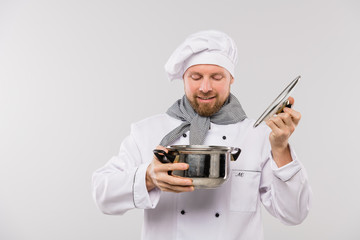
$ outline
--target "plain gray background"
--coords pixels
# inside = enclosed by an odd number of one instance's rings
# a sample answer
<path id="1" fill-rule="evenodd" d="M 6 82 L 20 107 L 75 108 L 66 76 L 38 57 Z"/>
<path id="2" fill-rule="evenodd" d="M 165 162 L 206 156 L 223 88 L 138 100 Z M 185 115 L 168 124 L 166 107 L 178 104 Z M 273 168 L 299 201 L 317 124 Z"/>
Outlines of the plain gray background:
<path id="1" fill-rule="evenodd" d="M 302 78 L 295 91 L 295 107 L 304 116 L 291 141 L 307 170 L 314 194 L 311 212 L 303 224 L 291 227 L 283 225 L 264 211 L 265 239 L 347 239 L 360 239 L 359 220 L 360 216 L 358 174 L 360 166 L 358 137 L 360 117 L 358 104 L 360 57 L 360 1 L 315 1 L 210 1 L 103 1 L 50 1 L 46 0 L 16 1 L 0 0 L 0 239 L 8 240 L 121 239 L 139 239 L 142 221 L 142 210 L 133 210 L 122 216 L 106 216 L 99 212 L 91 197 L 91 173 L 106 163 L 112 156 L 117 154 L 121 141 L 129 132 L 131 123 L 151 115 L 163 112 L 184 93 L 182 82 L 167 82 L 163 67 L 173 50 L 190 34 L 200 30 L 213 29 L 224 31 L 232 37 L 238 45 L 239 61 L 232 91 L 240 100 L 249 117 L 257 118 L 282 89 L 299 74 Z"/>

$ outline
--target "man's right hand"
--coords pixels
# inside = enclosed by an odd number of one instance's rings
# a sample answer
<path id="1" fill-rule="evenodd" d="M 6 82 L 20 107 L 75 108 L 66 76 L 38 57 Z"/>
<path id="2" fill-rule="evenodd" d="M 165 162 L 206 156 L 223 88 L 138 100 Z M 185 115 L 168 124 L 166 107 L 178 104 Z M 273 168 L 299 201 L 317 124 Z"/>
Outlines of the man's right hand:
<path id="1" fill-rule="evenodd" d="M 180 170 L 184 170 L 188 169 L 189 165 L 185 163 L 162 163 L 157 159 L 155 154 L 151 163 L 148 167 L 146 173 L 146 187 L 149 192 L 156 187 L 163 191 L 174 192 L 178 193 L 181 192 L 189 192 L 194 191 L 194 187 L 192 184 L 192 179 L 168 174 L 168 171 Z M 155 149 L 160 149 L 169 152 L 164 146 L 159 146 Z"/>

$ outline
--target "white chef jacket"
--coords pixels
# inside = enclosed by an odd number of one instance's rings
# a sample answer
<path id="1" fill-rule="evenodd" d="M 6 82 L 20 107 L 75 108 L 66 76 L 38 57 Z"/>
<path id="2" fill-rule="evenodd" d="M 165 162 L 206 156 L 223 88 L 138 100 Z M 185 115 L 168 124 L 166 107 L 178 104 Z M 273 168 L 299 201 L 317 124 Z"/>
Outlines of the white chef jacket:
<path id="1" fill-rule="evenodd" d="M 272 158 L 269 137 L 270 129 L 264 123 L 253 129 L 254 120 L 246 119 L 236 124 L 224 125 L 217 125 L 212 123 L 205 140 L 204 145 L 214 145 L 238 147 L 242 150 L 238 160 L 230 162 L 231 176 L 226 182 L 216 189 L 197 189 L 193 192 L 181 193 L 175 193 L 163 192 L 157 188 L 147 192 L 145 180 L 146 170 L 153 158 L 153 150 L 167 133 L 180 125 L 181 121 L 164 114 L 159 114 L 131 125 L 131 134 L 122 142 L 118 155 L 110 159 L 108 163 L 93 174 L 92 182 L 94 199 L 102 212 L 106 214 L 123 214 L 127 211 L 135 208 L 144 209 L 144 220 L 142 234 L 142 239 L 165 240 L 219 239 L 224 240 L 257 240 L 263 239 L 263 234 L 261 214 L 261 202 L 273 216 L 286 224 L 293 225 L 301 223 L 307 215 L 309 210 L 311 191 L 304 168 L 297 158 L 292 148 L 290 148 L 293 161 L 285 166 L 278 168 Z M 177 145 L 189 145 L 189 132 L 172 144 Z"/>

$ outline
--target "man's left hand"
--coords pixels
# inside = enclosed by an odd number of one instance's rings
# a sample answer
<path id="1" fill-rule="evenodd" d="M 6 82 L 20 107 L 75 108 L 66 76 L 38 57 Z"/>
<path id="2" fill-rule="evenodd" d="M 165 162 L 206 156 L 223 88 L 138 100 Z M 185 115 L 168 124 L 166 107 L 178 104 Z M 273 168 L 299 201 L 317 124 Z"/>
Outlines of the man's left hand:
<path id="1" fill-rule="evenodd" d="M 301 118 L 301 114 L 291 108 L 285 107 L 282 113 L 279 114 L 270 118 L 266 123 L 272 130 L 269 137 L 272 150 L 273 158 L 277 165 L 279 167 L 283 166 L 292 161 L 292 159 L 288 143 L 288 140 L 292 133 L 293 133 Z M 294 103 L 294 98 L 289 97 L 290 104 L 293 105 Z"/>

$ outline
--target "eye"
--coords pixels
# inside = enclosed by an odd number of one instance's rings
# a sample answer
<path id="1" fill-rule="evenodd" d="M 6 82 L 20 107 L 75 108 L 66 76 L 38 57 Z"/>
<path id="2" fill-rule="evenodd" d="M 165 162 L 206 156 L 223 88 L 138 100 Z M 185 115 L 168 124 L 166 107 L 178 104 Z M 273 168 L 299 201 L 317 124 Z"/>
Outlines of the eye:
<path id="1" fill-rule="evenodd" d="M 201 79 L 201 75 L 197 74 L 193 74 L 190 76 L 193 80 L 197 80 Z"/>
<path id="2" fill-rule="evenodd" d="M 212 79 L 219 80 L 220 80 L 224 77 L 220 74 L 216 74 L 212 76 L 214 78 Z"/>

